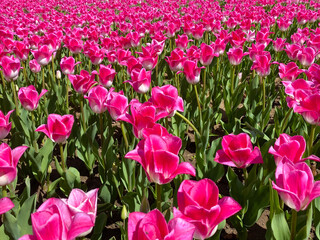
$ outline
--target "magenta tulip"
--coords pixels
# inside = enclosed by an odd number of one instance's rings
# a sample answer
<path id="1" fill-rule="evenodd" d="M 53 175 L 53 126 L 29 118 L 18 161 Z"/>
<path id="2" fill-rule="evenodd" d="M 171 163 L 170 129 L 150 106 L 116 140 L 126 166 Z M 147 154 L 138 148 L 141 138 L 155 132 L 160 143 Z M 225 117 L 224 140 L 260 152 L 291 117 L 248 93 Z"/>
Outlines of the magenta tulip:
<path id="1" fill-rule="evenodd" d="M 170 67 L 171 71 L 175 72 L 179 71 L 183 69 L 183 64 L 186 59 L 184 56 L 185 53 L 179 48 L 177 48 L 172 51 L 170 56 L 165 59 L 168 64 L 169 64 L 169 69 Z"/>
<path id="2" fill-rule="evenodd" d="M 150 101 L 151 101 L 156 108 L 160 111 L 166 111 L 171 118 L 174 114 L 176 110 L 182 112 L 184 111 L 183 100 L 182 98 L 178 96 L 178 91 L 174 86 L 170 85 L 165 85 L 161 87 L 156 87 L 152 88 L 151 97 Z"/>
<path id="3" fill-rule="evenodd" d="M 218 150 L 215 157 L 214 161 L 215 161 L 221 164 L 233 167 L 242 168 L 247 168 L 250 164 L 254 164 L 263 163 L 263 159 L 262 158 L 261 153 L 258 147 L 253 147 L 249 135 L 245 133 L 240 133 L 242 134 L 236 135 L 230 134 L 223 137 L 222 142 L 222 150 Z"/>
<path id="4" fill-rule="evenodd" d="M 107 109 L 110 115 L 114 121 L 118 121 L 116 120 L 121 116 L 126 114 L 128 110 L 128 100 L 126 96 L 124 96 L 123 92 L 114 92 L 114 88 L 111 88 L 109 92 L 106 104 L 107 105 Z"/>
<path id="5" fill-rule="evenodd" d="M 276 190 L 283 201 L 287 206 L 297 211 L 304 210 L 306 209 L 312 200 L 320 196 L 320 181 L 315 181 L 311 170 L 309 166 L 304 162 L 294 163 L 285 157 L 278 165 L 275 174 L 276 179 L 276 183 L 272 182 L 274 190 Z"/>
<path id="6" fill-rule="evenodd" d="M 9 111 L 7 114 L 8 115 L 4 115 L 2 111 L 0 109 L 0 140 L 4 139 L 7 136 L 11 129 L 12 123 L 10 122 L 9 124 L 9 119 L 11 114 L 14 110 Z"/>
<path id="7" fill-rule="evenodd" d="M 238 47 L 236 48 L 230 48 L 228 52 L 227 53 L 230 64 L 235 66 L 240 64 L 242 60 L 242 59 L 244 56 L 250 54 L 248 53 L 243 53 L 243 51 L 242 47 Z"/>
<path id="8" fill-rule="evenodd" d="M 35 110 L 38 106 L 40 98 L 48 91 L 45 89 L 43 89 L 39 95 L 36 89 L 33 85 L 31 85 L 27 87 L 21 87 L 18 92 L 18 97 L 21 103 L 21 104 L 26 110 L 31 111 Z"/>
<path id="9" fill-rule="evenodd" d="M 13 202 L 9 199 L 11 198 L 5 197 L 3 198 L 1 198 L 0 201 L 0 215 L 12 209 L 14 206 Z"/>
<path id="10" fill-rule="evenodd" d="M 131 73 L 131 80 L 126 81 L 124 81 L 129 83 L 137 93 L 139 93 L 143 94 L 148 92 L 150 87 L 151 81 L 151 71 L 145 71 L 147 70 L 143 68 L 139 71 L 137 70 L 133 70 Z"/>
<path id="11" fill-rule="evenodd" d="M 279 74 L 280 78 L 284 81 L 295 81 L 298 76 L 304 71 L 300 69 L 299 68 L 295 62 L 290 62 L 286 65 L 280 62 L 279 69 Z"/>
<path id="12" fill-rule="evenodd" d="M 11 149 L 6 143 L 2 143 L 0 146 L 0 186 L 4 186 L 13 182 L 17 175 L 17 165 L 20 158 L 28 147 L 26 146 L 22 146 L 14 148 L 16 149 Z"/>
<path id="13" fill-rule="evenodd" d="M 292 137 L 288 134 L 282 133 L 276 141 L 274 147 L 272 145 L 269 149 L 269 153 L 273 155 L 275 160 L 276 165 L 278 165 L 283 158 L 286 157 L 286 158 L 294 163 L 305 161 L 307 159 L 315 160 L 316 161 L 320 161 L 320 158 L 314 155 L 312 155 L 306 158 L 302 158 L 306 148 L 306 144 L 305 140 L 302 136 L 298 135 Z"/>
<path id="14" fill-rule="evenodd" d="M 9 56 L 3 56 L 1 60 L 1 68 L 2 66 L 3 75 L 6 81 L 10 82 L 15 80 L 18 78 L 20 69 L 22 68 L 20 64 L 20 60 L 17 58 L 16 58 L 13 56 L 7 57 Z"/>
<path id="15" fill-rule="evenodd" d="M 113 69 L 111 64 L 107 66 L 100 64 L 99 75 L 99 81 L 103 86 L 107 88 L 111 87 L 112 84 L 116 74 L 116 71 Z"/>
<path id="16" fill-rule="evenodd" d="M 201 69 L 206 67 L 198 67 L 197 65 L 197 61 L 186 60 L 183 65 L 183 72 L 185 75 L 187 82 L 191 84 L 196 84 L 200 81 L 200 77 Z"/>
<path id="17" fill-rule="evenodd" d="M 74 73 L 74 69 L 76 65 L 80 63 L 81 62 L 75 62 L 75 59 L 72 57 L 63 57 L 60 62 L 60 66 L 63 74 L 68 75 L 68 74 L 72 74 Z"/>
<path id="18" fill-rule="evenodd" d="M 230 197 L 224 197 L 219 200 L 219 189 L 213 181 L 209 179 L 203 179 L 199 181 L 185 180 L 180 185 L 177 195 L 177 198 L 179 210 L 174 207 L 174 218 L 181 218 L 195 226 L 194 238 L 203 240 L 204 239 L 209 238 L 214 235 L 217 230 L 219 223 L 240 211 L 241 207 L 235 200 Z"/>
<path id="19" fill-rule="evenodd" d="M 44 124 L 40 126 L 36 129 L 36 131 L 45 133 L 53 142 L 62 143 L 70 136 L 72 128 L 74 122 L 74 118 L 73 115 L 63 115 L 63 116 L 56 114 L 49 114 L 47 124 Z"/>
<path id="20" fill-rule="evenodd" d="M 201 51 L 200 58 L 200 63 L 205 66 L 206 66 L 210 65 L 214 57 L 218 57 L 219 55 L 213 51 L 215 50 L 210 46 L 204 43 L 202 43 L 200 47 Z"/>
<path id="21" fill-rule="evenodd" d="M 33 50 L 32 53 L 38 64 L 42 65 L 40 66 L 45 66 L 49 64 L 51 62 L 53 54 L 55 53 L 55 50 L 51 50 L 47 45 L 40 46 L 38 50 Z"/>
<path id="22" fill-rule="evenodd" d="M 96 71 L 92 71 L 91 75 L 88 71 L 82 70 L 80 71 L 80 75 L 73 75 L 69 74 L 68 77 L 74 88 L 76 92 L 77 92 L 80 94 L 86 94 L 89 90 L 96 82 L 94 81 L 95 77 Z"/>
<path id="23" fill-rule="evenodd" d="M 177 175 L 184 174 L 189 174 L 195 176 L 196 173 L 194 168 L 191 164 L 187 162 L 183 162 L 179 164 L 179 156 L 178 156 L 182 143 L 181 139 L 168 133 L 166 129 L 160 125 L 156 124 L 150 131 L 150 129 L 146 131 L 143 134 L 144 139 L 140 141 L 135 149 L 129 152 L 125 156 L 125 158 L 129 158 L 134 160 L 141 164 L 145 171 L 148 179 L 150 182 L 154 182 L 158 184 L 165 184 L 171 182 Z"/>
<path id="24" fill-rule="evenodd" d="M 102 86 L 100 85 L 99 85 L 90 89 L 88 93 L 88 96 L 85 96 L 83 97 L 89 101 L 89 105 L 94 113 L 100 114 L 101 113 L 105 112 L 107 109 L 107 103 L 106 103 L 108 96 L 108 90 Z"/>
<path id="25" fill-rule="evenodd" d="M 175 218 L 169 221 L 167 225 L 165 218 L 159 210 L 156 209 L 148 213 L 134 212 L 129 214 L 128 227 L 128 240 L 192 240 L 195 228 L 192 224 L 187 222 L 180 218 Z"/>
<path id="26" fill-rule="evenodd" d="M 32 60 L 30 60 L 29 64 L 30 70 L 34 73 L 39 73 L 41 70 L 41 65 L 37 63 L 38 62 L 34 59 Z"/>

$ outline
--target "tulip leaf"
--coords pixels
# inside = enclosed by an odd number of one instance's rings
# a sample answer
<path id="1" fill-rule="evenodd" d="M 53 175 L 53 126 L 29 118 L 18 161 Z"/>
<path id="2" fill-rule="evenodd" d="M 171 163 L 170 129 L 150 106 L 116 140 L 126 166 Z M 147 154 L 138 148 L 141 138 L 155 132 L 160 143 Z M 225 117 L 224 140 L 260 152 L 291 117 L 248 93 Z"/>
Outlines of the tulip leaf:
<path id="1" fill-rule="evenodd" d="M 5 225 L 2 225 L 0 228 L 0 239 L 3 240 L 10 240 L 10 238 L 5 232 Z"/>
<path id="2" fill-rule="evenodd" d="M 276 240 L 289 240 L 290 238 L 290 230 L 287 222 L 285 216 L 284 211 L 275 213 L 271 221 L 271 228 L 273 232 L 273 236 L 274 236 Z"/>
<path id="3" fill-rule="evenodd" d="M 95 224 L 93 231 L 93 233 L 90 239 L 93 240 L 98 240 L 102 239 L 102 233 L 106 225 L 107 221 L 107 215 L 105 213 L 101 213 L 97 216 Z"/>
<path id="4" fill-rule="evenodd" d="M 304 211 L 300 211 L 298 212 L 297 223 L 297 230 L 296 239 L 306 240 L 309 238 L 312 224 L 313 208 L 313 203 L 310 203 L 306 210 Z"/>
<path id="5" fill-rule="evenodd" d="M 30 234 L 32 234 L 32 229 L 31 224 L 28 223 L 31 221 L 29 221 L 31 213 L 35 211 L 36 206 L 36 202 L 37 198 L 35 197 L 38 195 L 34 194 L 24 202 L 20 209 L 19 214 L 17 218 L 17 223 L 19 226 L 21 230 L 21 235 Z"/>

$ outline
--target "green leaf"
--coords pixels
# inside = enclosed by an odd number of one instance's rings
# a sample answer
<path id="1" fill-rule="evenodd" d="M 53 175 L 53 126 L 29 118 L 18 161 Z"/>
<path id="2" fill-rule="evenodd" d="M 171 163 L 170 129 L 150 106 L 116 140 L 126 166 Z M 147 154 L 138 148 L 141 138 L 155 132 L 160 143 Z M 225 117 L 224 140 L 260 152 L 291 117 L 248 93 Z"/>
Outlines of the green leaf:
<path id="1" fill-rule="evenodd" d="M 17 224 L 20 226 L 21 230 L 21 235 L 30 234 L 32 234 L 32 228 L 29 220 L 30 218 L 31 213 L 35 211 L 36 205 L 36 194 L 33 195 L 25 201 L 20 210 L 17 219 Z"/>
<path id="2" fill-rule="evenodd" d="M 271 221 L 271 228 L 273 232 L 273 234 L 276 240 L 290 240 L 290 230 L 287 221 L 286 221 L 284 212 L 279 212 L 281 213 L 275 213 Z"/>
<path id="3" fill-rule="evenodd" d="M 101 213 L 97 216 L 95 224 L 93 231 L 93 233 L 91 237 L 91 240 L 100 240 L 102 238 L 102 234 L 107 222 L 107 215 L 105 213 Z"/>

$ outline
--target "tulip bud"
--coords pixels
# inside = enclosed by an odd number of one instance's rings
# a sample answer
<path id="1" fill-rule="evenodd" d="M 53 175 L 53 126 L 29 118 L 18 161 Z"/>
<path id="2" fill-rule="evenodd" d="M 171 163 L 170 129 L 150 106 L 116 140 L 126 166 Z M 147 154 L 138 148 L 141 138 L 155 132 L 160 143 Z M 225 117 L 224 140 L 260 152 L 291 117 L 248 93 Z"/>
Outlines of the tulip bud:
<path id="1" fill-rule="evenodd" d="M 150 211 L 150 207 L 149 202 L 146 196 L 144 194 L 141 201 L 140 212 L 148 213 Z"/>
<path id="2" fill-rule="evenodd" d="M 61 73 L 58 69 L 56 72 L 56 77 L 57 79 L 61 79 Z"/>
<path id="3" fill-rule="evenodd" d="M 129 215 L 125 205 L 124 204 L 121 212 L 121 219 L 123 220 L 127 219 Z"/>

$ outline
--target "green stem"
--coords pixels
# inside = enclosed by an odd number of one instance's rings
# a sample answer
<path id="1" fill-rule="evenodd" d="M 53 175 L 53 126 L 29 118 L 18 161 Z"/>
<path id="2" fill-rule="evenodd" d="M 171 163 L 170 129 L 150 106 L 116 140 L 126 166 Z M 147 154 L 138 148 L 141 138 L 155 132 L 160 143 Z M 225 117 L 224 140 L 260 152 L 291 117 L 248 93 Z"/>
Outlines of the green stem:
<path id="1" fill-rule="evenodd" d="M 236 66 L 232 66 L 231 79 L 231 96 L 233 96 L 234 90 L 234 84 L 235 72 Z"/>
<path id="2" fill-rule="evenodd" d="M 248 173 L 246 168 L 243 168 L 244 180 L 246 184 L 246 180 L 248 179 Z"/>
<path id="3" fill-rule="evenodd" d="M 261 84 L 262 82 L 263 94 L 263 113 L 265 111 L 266 93 L 265 82 L 265 78 L 261 76 L 260 78 Z"/>
<path id="4" fill-rule="evenodd" d="M 42 65 L 42 89 L 45 89 L 45 81 L 44 72 L 44 68 Z"/>
<path id="5" fill-rule="evenodd" d="M 175 115 L 177 115 L 185 121 L 195 132 L 200 138 L 201 134 L 200 133 L 192 123 L 184 116 L 177 111 L 176 111 Z"/>
<path id="6" fill-rule="evenodd" d="M 6 81 L 5 81 L 2 71 L 0 71 L 2 81 L 3 87 L 3 92 L 5 89 Z"/>
<path id="7" fill-rule="evenodd" d="M 22 60 L 23 69 L 23 73 L 25 81 L 27 82 L 26 68 L 26 62 L 25 65 L 23 61 Z"/>
<path id="8" fill-rule="evenodd" d="M 309 136 L 308 145 L 308 155 L 309 157 L 312 153 L 313 142 L 314 140 L 315 135 L 316 125 L 311 125 L 311 128 Z"/>
<path id="9" fill-rule="evenodd" d="M 129 147 L 128 140 L 126 134 L 126 130 L 124 124 L 124 122 L 121 122 L 121 128 L 123 136 L 124 142 L 125 142 L 126 152 L 128 151 Z"/>
<path id="10" fill-rule="evenodd" d="M 83 125 L 84 132 L 86 132 L 86 125 L 84 112 L 83 101 L 84 103 L 84 98 L 81 98 L 80 105 L 81 109 L 81 113 Z"/>
<path id="11" fill-rule="evenodd" d="M 101 153 L 102 163 L 105 170 L 106 165 L 105 160 L 103 153 L 104 141 L 104 137 L 103 132 L 104 134 L 103 123 L 103 113 L 100 113 L 99 116 L 100 127 L 101 139 L 101 150 L 102 148 Z"/>
<path id="12" fill-rule="evenodd" d="M 156 202 L 157 208 L 160 212 L 162 211 L 161 206 L 161 185 L 156 183 L 155 182 L 156 191 L 156 195 L 157 197 Z"/>
<path id="13" fill-rule="evenodd" d="M 2 186 L 2 197 L 7 197 L 7 190 L 6 185 L 4 186 Z"/>
<path id="14" fill-rule="evenodd" d="M 295 239 L 296 231 L 297 215 L 297 210 L 296 212 L 293 208 L 292 210 L 291 223 L 291 231 L 290 240 L 294 240 Z"/>
<path id="15" fill-rule="evenodd" d="M 66 76 L 66 109 L 67 107 L 66 111 L 68 115 L 69 112 L 69 80 Z"/>
<path id="16" fill-rule="evenodd" d="M 52 69 L 53 83 L 54 85 L 56 83 L 55 76 L 54 63 L 54 56 L 52 56 L 52 62 L 51 60 L 52 65 Z"/>
<path id="17" fill-rule="evenodd" d="M 15 105 L 16 107 L 16 115 L 19 116 L 19 107 L 17 97 L 15 86 L 14 81 L 11 81 L 11 87 L 13 92 Z"/>
<path id="18" fill-rule="evenodd" d="M 60 152 L 61 158 L 61 166 L 63 170 L 63 172 L 66 172 L 66 166 L 64 156 L 64 150 L 62 144 L 63 143 L 59 143 Z"/>
<path id="19" fill-rule="evenodd" d="M 35 138 L 35 131 L 36 129 L 34 113 L 35 112 L 31 111 L 32 127 L 33 128 L 32 131 L 33 145 L 36 153 L 37 151 L 38 153 L 38 147 L 37 142 Z"/>
<path id="20" fill-rule="evenodd" d="M 206 76 L 207 68 L 204 68 L 203 81 L 203 90 L 205 93 L 206 87 Z"/>
<path id="21" fill-rule="evenodd" d="M 201 107 L 200 100 L 197 89 L 197 87 L 195 84 L 194 87 L 196 95 L 197 102 L 199 111 L 200 123 L 202 122 L 202 111 Z"/>

